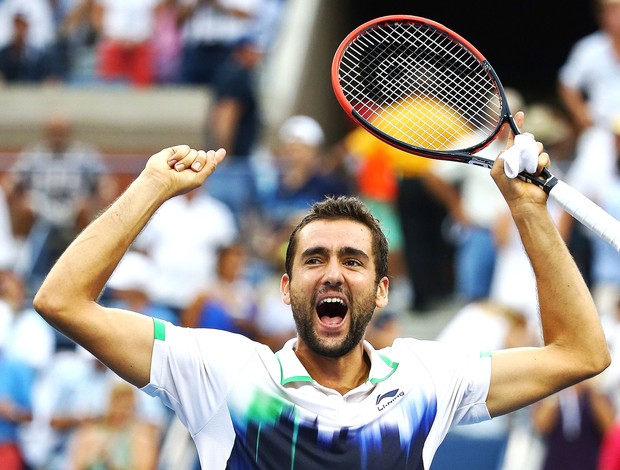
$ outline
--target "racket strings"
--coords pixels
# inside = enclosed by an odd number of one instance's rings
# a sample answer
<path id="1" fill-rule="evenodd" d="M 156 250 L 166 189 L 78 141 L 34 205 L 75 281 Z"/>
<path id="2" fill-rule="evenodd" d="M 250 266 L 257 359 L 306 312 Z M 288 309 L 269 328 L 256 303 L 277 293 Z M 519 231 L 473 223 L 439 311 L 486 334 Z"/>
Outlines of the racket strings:
<path id="1" fill-rule="evenodd" d="M 495 132 L 501 121 L 501 101 L 494 82 L 481 62 L 462 45 L 441 32 L 426 25 L 409 22 L 382 23 L 365 31 L 352 42 L 341 58 L 339 77 L 345 97 L 356 111 L 383 132 L 401 141 L 418 147 L 436 150 L 453 150 L 473 146 L 483 141 Z"/>
<path id="2" fill-rule="evenodd" d="M 422 60 L 418 65 L 417 70 L 422 70 L 426 82 L 432 85 L 428 93 L 433 96 L 438 95 L 440 91 L 450 88 L 455 92 L 451 95 L 446 95 L 439 101 L 429 101 L 425 98 L 421 98 L 417 90 L 408 85 L 404 90 L 415 99 L 410 103 L 416 108 L 420 109 L 424 106 L 428 107 L 430 115 L 435 116 L 443 115 L 445 104 L 454 109 L 461 110 L 463 114 L 467 114 L 471 107 L 463 108 L 462 103 L 453 98 L 460 96 L 472 98 L 470 89 L 464 86 L 460 81 L 448 76 L 438 77 L 432 64 L 427 60 Z M 453 132 L 441 134 L 424 129 L 422 140 L 432 141 L 433 145 L 426 145 L 437 148 L 447 148 L 455 135 L 463 135 L 467 128 L 467 122 L 463 120 L 456 120 L 452 123 L 459 125 L 451 127 Z M 434 54 L 446 56 L 452 54 L 451 49 L 455 49 L 456 45 L 450 41 L 441 41 L 444 37 L 438 36 L 436 42 L 430 44 L 430 49 Z M 415 44 L 422 42 L 419 38 L 413 38 L 415 46 L 429 46 L 425 43 Z M 415 130 L 410 126 L 406 126 L 409 132 Z M 405 135 L 401 132 L 401 139 Z M 406 122 L 401 120 L 402 125 Z"/>

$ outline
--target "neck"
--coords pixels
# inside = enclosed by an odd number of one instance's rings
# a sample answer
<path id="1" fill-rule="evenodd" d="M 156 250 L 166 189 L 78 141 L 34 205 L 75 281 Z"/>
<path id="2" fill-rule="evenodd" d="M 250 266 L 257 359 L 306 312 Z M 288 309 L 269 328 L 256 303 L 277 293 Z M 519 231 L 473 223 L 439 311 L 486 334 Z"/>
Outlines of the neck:
<path id="1" fill-rule="evenodd" d="M 314 380 L 323 386 L 334 389 L 343 395 L 362 384 L 367 380 L 370 369 L 370 360 L 363 348 L 362 342 L 351 351 L 343 356 L 335 358 L 325 356 L 318 354 L 310 349 L 298 338 L 295 352 L 300 361 Z"/>

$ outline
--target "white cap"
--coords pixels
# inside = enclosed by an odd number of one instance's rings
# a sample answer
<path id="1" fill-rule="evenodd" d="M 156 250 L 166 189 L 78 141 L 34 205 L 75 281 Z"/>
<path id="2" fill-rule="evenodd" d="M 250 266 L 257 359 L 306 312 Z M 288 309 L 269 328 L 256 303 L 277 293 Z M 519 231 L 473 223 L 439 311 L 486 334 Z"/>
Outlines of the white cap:
<path id="1" fill-rule="evenodd" d="M 287 119 L 281 126 L 278 134 L 280 139 L 283 143 L 300 142 L 312 146 L 321 146 L 324 140 L 324 134 L 321 126 L 316 120 L 308 116 L 302 115 L 297 115 Z"/>
<path id="2" fill-rule="evenodd" d="M 153 264 L 147 256 L 138 252 L 131 251 L 126 253 L 115 270 L 112 274 L 107 284 L 110 288 L 118 290 L 136 290 L 146 292 L 149 290 L 149 278 L 153 275 L 154 269 Z"/>

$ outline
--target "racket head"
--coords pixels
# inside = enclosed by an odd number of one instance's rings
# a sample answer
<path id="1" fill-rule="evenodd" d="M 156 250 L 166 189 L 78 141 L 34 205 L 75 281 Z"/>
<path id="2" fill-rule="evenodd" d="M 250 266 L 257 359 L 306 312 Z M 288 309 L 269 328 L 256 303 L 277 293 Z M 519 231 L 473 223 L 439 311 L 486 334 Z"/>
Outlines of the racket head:
<path id="1" fill-rule="evenodd" d="M 374 135 L 389 144 L 407 152 L 426 157 L 491 166 L 493 161 L 471 155 L 481 150 L 494 140 L 506 122 L 518 133 L 510 112 L 503 88 L 495 72 L 481 53 L 470 43 L 458 34 L 437 22 L 421 17 L 405 15 L 392 15 L 378 18 L 363 24 L 350 33 L 341 43 L 334 56 L 331 73 L 332 85 L 339 104 L 356 121 Z"/>

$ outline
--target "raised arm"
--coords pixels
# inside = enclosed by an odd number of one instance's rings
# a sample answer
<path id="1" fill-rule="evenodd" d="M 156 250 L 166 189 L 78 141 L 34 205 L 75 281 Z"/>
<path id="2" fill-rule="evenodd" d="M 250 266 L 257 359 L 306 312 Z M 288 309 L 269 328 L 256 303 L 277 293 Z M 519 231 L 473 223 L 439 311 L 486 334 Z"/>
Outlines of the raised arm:
<path id="1" fill-rule="evenodd" d="M 226 154 L 223 150 L 205 152 L 192 149 L 187 146 L 178 146 L 163 150 L 150 158 L 142 172 L 116 201 L 77 237 L 53 267 L 34 299 L 34 306 L 44 319 L 64 334 L 88 350 L 123 378 L 139 387 L 146 385 L 149 381 L 153 338 L 154 333 L 152 319 L 142 314 L 103 307 L 97 301 L 109 277 L 135 238 L 162 203 L 173 196 L 187 192 L 200 186 Z M 191 249 L 191 234 L 179 233 L 178 250 Z"/>
<path id="2" fill-rule="evenodd" d="M 504 172 L 502 159 L 498 158 L 491 172 L 494 179 L 507 202 L 532 265 L 536 279 L 544 343 L 540 348 L 520 348 L 500 351 L 493 354 L 491 384 L 486 404 L 492 416 L 503 414 L 530 404 L 569 386 L 602 372 L 610 364 L 610 356 L 600 320 L 589 291 L 580 273 L 547 210 L 545 193 L 536 186 L 516 179 L 509 179 Z M 549 156 L 540 152 L 537 173 L 549 164 Z M 519 126 L 524 119 L 521 112 L 514 116 Z M 507 147 L 511 146 L 515 138 L 511 135 L 508 139 Z"/>

